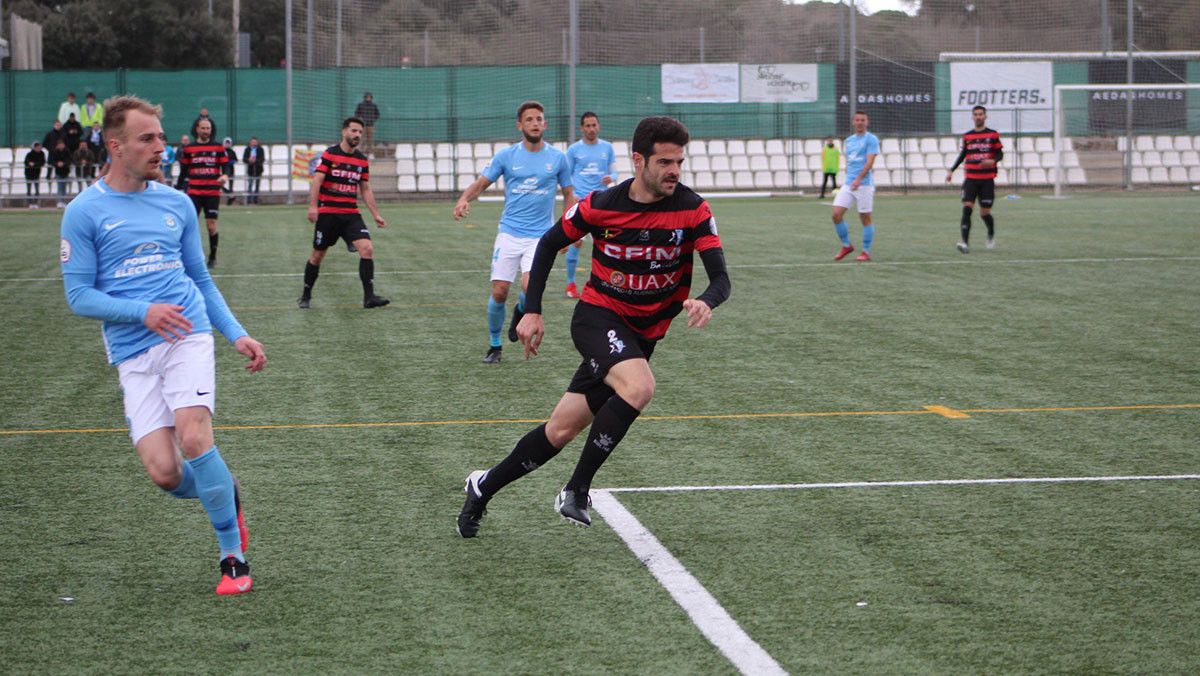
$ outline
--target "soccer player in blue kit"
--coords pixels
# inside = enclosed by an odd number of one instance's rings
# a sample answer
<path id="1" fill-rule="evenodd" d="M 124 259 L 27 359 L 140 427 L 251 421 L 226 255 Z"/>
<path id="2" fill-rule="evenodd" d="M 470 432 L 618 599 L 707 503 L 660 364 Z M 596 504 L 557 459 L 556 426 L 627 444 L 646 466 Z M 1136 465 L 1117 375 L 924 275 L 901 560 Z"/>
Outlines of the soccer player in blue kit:
<path id="1" fill-rule="evenodd" d="M 215 361 L 212 328 L 216 327 L 249 362 L 245 368 L 256 373 L 266 364 L 264 349 L 236 320 L 209 274 L 200 242 L 196 208 L 185 194 L 159 183 L 161 158 L 167 140 L 161 126 L 161 108 L 129 95 L 105 100 L 104 139 L 112 162 L 108 173 L 70 202 L 62 220 L 60 257 L 67 302 L 74 313 L 103 321 L 102 334 L 109 362 L 117 367 L 131 439 L 152 481 L 176 498 L 199 499 L 216 532 L 220 549 L 218 595 L 238 594 L 251 590 L 252 578 L 244 555 L 249 540 L 236 483 L 214 443 L 212 416 L 215 406 Z"/>
<path id="2" fill-rule="evenodd" d="M 503 149 L 495 155 L 480 177 L 465 189 L 456 202 L 453 212 L 456 221 L 470 214 L 469 204 L 502 175 L 505 181 L 505 202 L 492 255 L 491 286 L 487 315 L 490 343 L 482 363 L 500 363 L 502 354 L 501 333 L 503 327 L 506 301 L 512 281 L 519 271 L 521 275 L 521 290 L 508 334 L 510 342 L 518 341 L 516 328 L 523 314 L 523 302 L 535 250 L 540 237 L 554 225 L 555 185 L 560 186 L 565 202 L 564 211 L 575 204 L 570 172 L 565 154 L 543 141 L 546 124 L 543 105 L 535 101 L 525 101 L 517 109 L 517 127 L 523 135 L 523 141 Z"/>
<path id="3" fill-rule="evenodd" d="M 856 205 L 863 228 L 862 237 L 862 251 L 854 260 L 861 262 L 870 262 L 875 228 L 872 217 L 874 192 L 872 169 L 875 159 L 880 153 L 879 139 L 867 130 L 869 121 L 866 112 L 856 111 L 852 122 L 855 133 L 845 139 L 843 147 L 846 159 L 846 171 L 843 187 L 835 197 L 832 210 L 832 220 L 842 245 L 834 259 L 839 261 L 855 250 L 843 217 L 848 208 Z"/>
<path id="4" fill-rule="evenodd" d="M 581 139 L 572 144 L 566 151 L 569 166 L 571 171 L 573 188 L 576 199 L 581 200 L 592 192 L 605 189 L 617 182 L 618 174 L 613 168 L 615 161 L 615 153 L 611 143 L 599 138 L 600 126 L 596 113 L 588 111 L 581 116 L 580 125 Z M 567 284 L 565 295 L 570 298 L 579 298 L 578 288 L 575 280 L 582 240 L 578 240 L 566 249 L 566 268 Z"/>

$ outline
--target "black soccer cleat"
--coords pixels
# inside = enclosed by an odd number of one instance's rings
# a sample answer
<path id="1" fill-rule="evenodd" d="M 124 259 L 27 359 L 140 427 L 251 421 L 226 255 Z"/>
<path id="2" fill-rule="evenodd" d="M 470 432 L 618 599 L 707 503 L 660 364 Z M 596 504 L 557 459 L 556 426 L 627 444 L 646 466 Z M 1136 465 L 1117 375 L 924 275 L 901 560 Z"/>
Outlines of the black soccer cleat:
<path id="1" fill-rule="evenodd" d="M 482 363 L 489 364 L 496 364 L 501 362 L 502 358 L 502 347 L 496 346 L 498 347 L 489 347 L 488 351 L 482 361 Z"/>
<path id="2" fill-rule="evenodd" d="M 588 491 L 573 491 L 565 488 L 555 497 L 555 510 L 568 522 L 581 526 L 590 526 L 591 522 L 588 508 L 592 505 Z"/>
<path id="3" fill-rule="evenodd" d="M 302 297 L 297 301 L 297 305 L 299 309 L 310 309 L 311 305 L 311 298 L 307 297 Z"/>
<path id="4" fill-rule="evenodd" d="M 484 498 L 479 490 L 479 482 L 486 473 L 484 470 L 477 470 L 470 473 L 466 479 L 464 489 L 467 497 L 457 518 L 457 533 L 464 538 L 471 538 L 476 536 L 479 530 L 481 521 L 486 512 L 486 506 L 489 498 Z"/>
<path id="5" fill-rule="evenodd" d="M 207 258 L 207 268 L 211 269 L 216 267 L 217 261 L 216 256 L 214 255 Z"/>
<path id="6" fill-rule="evenodd" d="M 364 298 L 363 307 L 367 309 L 386 306 L 390 303 L 391 300 L 375 295 Z"/>
<path id="7" fill-rule="evenodd" d="M 519 336 L 517 332 L 517 327 L 524 314 L 519 305 L 514 306 L 512 321 L 508 331 L 508 339 L 512 342 L 516 342 L 519 340 Z"/>

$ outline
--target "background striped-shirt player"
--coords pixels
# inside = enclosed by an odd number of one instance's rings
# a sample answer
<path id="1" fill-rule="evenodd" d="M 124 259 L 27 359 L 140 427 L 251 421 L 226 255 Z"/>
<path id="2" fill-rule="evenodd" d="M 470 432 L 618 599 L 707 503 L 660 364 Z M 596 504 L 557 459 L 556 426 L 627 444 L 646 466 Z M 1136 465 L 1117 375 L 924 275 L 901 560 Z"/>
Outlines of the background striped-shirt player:
<path id="1" fill-rule="evenodd" d="M 196 210 L 204 212 L 210 246 L 207 267 L 215 266 L 218 241 L 218 224 L 221 188 L 228 179 L 223 169 L 229 161 L 223 146 L 212 138 L 213 128 L 212 122 L 205 117 L 196 122 L 196 138 L 194 142 L 183 146 L 179 152 L 178 160 L 181 168 L 181 180 L 186 184 L 186 191 L 193 203 Z"/>
<path id="2" fill-rule="evenodd" d="M 615 152 L 611 143 L 599 138 L 600 124 L 596 113 L 589 111 L 581 115 L 580 124 L 581 139 L 570 146 L 566 152 L 576 198 L 580 199 L 595 191 L 602 190 L 617 182 L 618 174 L 615 168 Z M 578 240 L 566 250 L 566 270 L 567 286 L 564 294 L 570 298 L 578 298 L 579 294 L 575 279 L 581 246 L 584 240 Z"/>
<path id="3" fill-rule="evenodd" d="M 869 122 L 867 114 L 862 111 L 855 111 L 852 123 L 855 133 L 845 139 L 843 146 L 846 162 L 846 172 L 843 187 L 835 196 L 831 215 L 835 230 L 842 245 L 834 260 L 841 260 L 854 250 L 844 218 L 846 210 L 851 206 L 856 206 L 862 226 L 862 252 L 854 259 L 860 262 L 870 261 L 875 228 L 872 215 L 873 207 L 874 187 L 872 170 L 875 159 L 880 153 L 879 139 L 867 130 Z"/>
<path id="4" fill-rule="evenodd" d="M 300 309 L 311 308 L 312 291 L 319 274 L 319 268 L 328 248 L 341 238 L 359 254 L 359 275 L 363 290 L 363 307 L 368 309 L 387 305 L 391 301 L 375 294 L 373 280 L 374 273 L 373 246 L 369 231 L 360 213 L 357 200 L 360 194 L 379 228 L 388 226 L 378 209 L 369 181 L 369 160 L 359 149 L 364 131 L 364 124 L 358 117 L 348 117 L 343 121 L 340 142 L 326 149 L 322 154 L 312 177 L 307 218 L 314 223 L 313 249 L 306 263 L 302 294 L 297 304 Z"/>
<path id="5" fill-rule="evenodd" d="M 456 221 L 469 215 L 471 202 L 502 176 L 505 182 L 505 201 L 492 254 L 491 289 L 487 307 L 489 346 L 482 361 L 489 364 L 500 363 L 502 354 L 501 339 L 505 313 L 505 304 L 513 278 L 520 274 L 521 289 L 508 333 L 509 341 L 517 341 L 516 327 L 523 313 L 523 305 L 535 248 L 539 239 L 554 223 L 555 188 L 560 186 L 565 202 L 564 209 L 569 209 L 575 202 L 570 173 L 565 154 L 544 142 L 543 137 L 547 125 L 543 105 L 536 101 L 527 101 L 518 106 L 516 126 L 523 136 L 523 141 L 499 151 L 477 179 L 462 192 L 452 212 Z"/>
<path id="6" fill-rule="evenodd" d="M 962 163 L 964 170 L 964 179 L 961 192 L 962 212 L 960 223 L 961 238 L 956 247 L 963 254 L 969 253 L 969 237 L 971 226 L 971 215 L 974 202 L 978 199 L 982 218 L 987 228 L 986 249 L 994 249 L 994 219 L 990 212 L 994 202 L 995 188 L 994 180 L 997 174 L 997 165 L 1003 158 L 1003 148 L 998 132 L 986 126 L 987 112 L 984 106 L 979 105 L 972 109 L 974 128 L 963 135 L 960 154 L 946 175 L 946 182 L 950 183 L 955 169 Z"/>

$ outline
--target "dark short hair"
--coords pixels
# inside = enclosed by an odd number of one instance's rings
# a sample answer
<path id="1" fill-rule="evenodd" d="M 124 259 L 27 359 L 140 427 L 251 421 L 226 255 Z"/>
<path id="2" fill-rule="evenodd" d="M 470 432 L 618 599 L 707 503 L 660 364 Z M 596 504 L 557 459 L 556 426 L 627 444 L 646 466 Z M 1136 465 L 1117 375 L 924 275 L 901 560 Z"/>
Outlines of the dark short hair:
<path id="1" fill-rule="evenodd" d="M 860 110 L 856 110 L 854 113 L 855 116 L 860 115 L 867 116 L 869 117 L 866 111 Z"/>
<path id="2" fill-rule="evenodd" d="M 520 105 L 517 110 L 517 120 L 519 121 L 522 117 L 524 112 L 530 109 L 535 109 L 543 113 L 545 112 L 545 108 L 540 102 L 532 100 L 527 100 Z"/>
<path id="3" fill-rule="evenodd" d="M 580 120 L 581 126 L 585 122 L 587 118 L 592 117 L 598 119 L 598 115 L 594 112 L 590 111 L 586 111 L 581 115 Z"/>
<path id="4" fill-rule="evenodd" d="M 634 133 L 631 147 L 632 151 L 648 158 L 652 155 L 656 143 L 670 143 L 685 147 L 690 139 L 688 130 L 680 121 L 664 116 L 646 117 L 640 121 Z"/>
<path id="5" fill-rule="evenodd" d="M 373 98 L 373 94 L 371 92 L 367 91 L 368 92 L 364 92 L 364 98 L 368 98 L 367 97 Z"/>
<path id="6" fill-rule="evenodd" d="M 986 114 L 987 110 L 986 107 L 982 105 L 976 105 L 976 106 L 972 108 L 972 113 L 976 110 L 983 110 Z"/>
<path id="7" fill-rule="evenodd" d="M 95 98 L 95 94 L 92 92 L 88 92 L 85 98 Z"/>
<path id="8" fill-rule="evenodd" d="M 362 119 L 352 116 L 351 117 L 345 118 L 342 124 L 342 129 L 347 129 L 351 123 L 356 123 L 364 127 L 366 126 Z"/>

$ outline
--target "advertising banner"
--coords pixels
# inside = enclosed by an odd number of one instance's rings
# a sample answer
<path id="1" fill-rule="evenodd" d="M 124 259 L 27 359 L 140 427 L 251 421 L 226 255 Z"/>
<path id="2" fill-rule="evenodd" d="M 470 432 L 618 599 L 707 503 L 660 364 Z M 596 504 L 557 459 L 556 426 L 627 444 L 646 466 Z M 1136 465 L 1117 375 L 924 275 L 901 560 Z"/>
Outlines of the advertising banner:
<path id="1" fill-rule="evenodd" d="M 1089 130 L 1094 133 L 1123 135 L 1126 131 L 1127 105 L 1131 98 L 1133 103 L 1133 129 L 1135 133 L 1187 131 L 1187 91 L 1175 89 L 1128 91 L 1088 91 Z M 1187 75 L 1186 62 L 1176 60 L 1134 61 L 1134 82 L 1140 84 L 1185 82 Z M 1088 64 L 1089 84 L 1114 84 L 1126 82 L 1126 62 L 1095 61 Z"/>
<path id="2" fill-rule="evenodd" d="M 958 134 L 972 127 L 971 109 L 978 104 L 988 109 L 988 126 L 1002 133 L 1050 132 L 1053 128 L 1053 64 L 1048 61 L 1019 61 L 1015 62 L 955 62 L 950 64 L 952 128 Z"/>
<path id="3" fill-rule="evenodd" d="M 930 134 L 936 132 L 934 63 L 930 62 L 909 62 L 897 64 L 872 62 L 858 64 L 856 78 L 857 99 L 852 103 L 849 99 L 849 66 L 841 63 L 837 70 L 837 133 L 843 137 L 851 133 L 850 122 L 853 111 L 862 110 L 868 114 L 872 132 L 883 135 L 909 135 Z"/>
<path id="4" fill-rule="evenodd" d="M 801 103 L 816 102 L 818 98 L 818 64 L 742 64 L 740 68 L 741 92 L 741 102 L 746 103 Z"/>
<path id="5" fill-rule="evenodd" d="M 739 99 L 739 63 L 714 63 L 712 64 L 661 64 L 662 99 L 663 103 L 737 103 Z"/>

